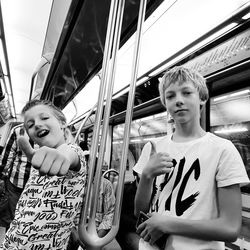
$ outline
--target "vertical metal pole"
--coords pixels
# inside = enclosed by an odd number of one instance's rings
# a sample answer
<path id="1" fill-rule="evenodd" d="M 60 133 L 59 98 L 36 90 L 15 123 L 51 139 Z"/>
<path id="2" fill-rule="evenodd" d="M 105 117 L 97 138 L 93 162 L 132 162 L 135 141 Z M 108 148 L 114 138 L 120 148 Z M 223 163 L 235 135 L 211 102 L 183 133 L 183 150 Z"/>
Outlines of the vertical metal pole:
<path id="1" fill-rule="evenodd" d="M 146 7 L 147 0 L 141 0 L 140 5 L 138 20 L 136 38 L 135 46 L 134 51 L 134 56 L 132 66 L 132 72 L 131 81 L 128 99 L 126 116 L 125 121 L 125 126 L 124 137 L 125 139 L 123 143 L 121 163 L 120 164 L 120 172 L 118 180 L 117 193 L 116 210 L 114 218 L 114 223 L 118 223 L 120 218 L 122 198 L 123 192 L 123 186 L 126 168 L 126 164 L 128 152 L 129 140 L 130 130 L 133 112 L 134 99 L 135 93 L 136 82 L 137 78 L 139 62 L 140 50 L 141 46 L 142 28 L 145 17 Z"/>
<path id="2" fill-rule="evenodd" d="M 85 202 L 82 215 L 80 222 L 79 229 L 79 234 L 80 238 L 87 246 L 87 250 L 97 250 L 102 248 L 106 244 L 112 240 L 106 236 L 100 239 L 96 230 L 95 220 L 96 208 L 98 196 L 91 196 L 91 188 L 93 185 L 94 168 L 96 159 L 97 150 L 99 139 L 100 130 L 103 111 L 104 97 L 106 90 L 109 68 L 109 62 L 111 57 L 111 53 L 112 45 L 115 23 L 117 12 L 118 0 L 112 0 L 111 3 L 109 17 L 107 32 L 106 37 L 104 55 L 101 81 L 98 99 L 96 117 L 92 145 L 90 152 L 90 168 L 89 177 Z M 98 183 L 95 182 L 93 189 L 93 193 L 98 195 L 99 187 Z M 87 223 L 88 214 L 89 215 L 89 219 Z M 90 198 L 92 199 L 90 202 Z M 95 190 L 98 189 L 98 191 Z"/>
<path id="3" fill-rule="evenodd" d="M 94 127 L 94 131 L 92 145 L 90 152 L 90 173 L 85 203 L 79 227 L 79 231 L 80 239 L 86 243 L 88 250 L 99 250 L 106 244 L 113 240 L 118 230 L 121 206 L 124 179 L 128 148 L 130 128 L 131 124 L 134 99 L 136 81 L 137 77 L 140 46 L 142 29 L 142 25 L 145 17 L 146 5 L 146 0 L 141 1 L 138 20 L 136 40 L 132 69 L 131 86 L 129 94 L 125 124 L 125 141 L 124 141 L 120 171 L 121 175 L 119 177 L 117 189 L 117 199 L 115 207 L 115 211 L 112 228 L 108 234 L 103 238 L 99 238 L 96 231 L 95 220 L 96 208 L 99 191 L 99 187 L 101 170 L 107 133 L 112 97 L 114 77 L 114 74 L 116 66 L 116 54 L 119 46 L 118 41 L 120 33 L 123 11 L 125 0 L 113 0 L 111 4 L 109 21 L 107 35 L 105 45 L 105 51 L 104 55 L 102 76 L 97 108 L 96 122 Z M 97 168 L 93 189 L 93 196 L 90 204 L 91 189 L 93 177 L 95 161 L 99 139 L 105 90 L 107 93 L 107 99 L 105 109 L 105 115 L 103 123 L 103 131 L 101 139 L 100 153 Z M 109 69 L 109 63 L 111 56 L 111 33 L 113 33 L 115 25 L 115 20 L 117 20 L 118 26 L 117 24 L 114 34 L 113 55 L 111 62 L 111 69 Z M 87 224 L 88 211 L 90 213 L 89 220 Z M 108 91 L 106 86 L 109 80 Z M 117 12 L 117 19 L 115 17 Z"/>

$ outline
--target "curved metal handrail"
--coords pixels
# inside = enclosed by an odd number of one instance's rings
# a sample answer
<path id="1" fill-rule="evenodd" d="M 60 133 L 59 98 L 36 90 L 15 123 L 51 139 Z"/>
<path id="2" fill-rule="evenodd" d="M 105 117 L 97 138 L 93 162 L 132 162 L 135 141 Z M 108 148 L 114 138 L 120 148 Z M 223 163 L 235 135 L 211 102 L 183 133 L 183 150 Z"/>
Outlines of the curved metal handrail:
<path id="1" fill-rule="evenodd" d="M 83 127 L 86 123 L 88 119 L 94 111 L 97 105 L 98 104 L 95 104 L 84 118 L 79 127 L 74 139 L 74 143 L 76 143 L 78 139 L 79 135 L 80 134 Z"/>
<path id="2" fill-rule="evenodd" d="M 114 173 L 117 175 L 119 175 L 119 172 L 117 170 L 113 169 L 109 169 L 105 171 L 102 175 L 102 177 L 104 177 L 108 174 L 113 172 Z"/>
<path id="3" fill-rule="evenodd" d="M 53 58 L 54 54 L 55 53 L 48 53 L 44 55 L 43 55 L 35 69 L 32 75 L 31 80 L 31 86 L 30 91 L 29 100 L 31 100 L 34 86 L 35 78 L 37 74 L 38 74 L 42 67 L 43 68 L 46 64 L 50 64 Z"/>

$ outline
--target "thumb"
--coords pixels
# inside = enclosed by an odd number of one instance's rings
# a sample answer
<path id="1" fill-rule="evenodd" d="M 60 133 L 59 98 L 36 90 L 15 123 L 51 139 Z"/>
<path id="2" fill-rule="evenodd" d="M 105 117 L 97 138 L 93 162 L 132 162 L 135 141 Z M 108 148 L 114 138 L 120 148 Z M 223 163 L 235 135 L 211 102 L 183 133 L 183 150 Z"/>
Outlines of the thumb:
<path id="1" fill-rule="evenodd" d="M 29 142 L 24 136 L 20 136 L 17 141 L 19 146 L 23 152 L 24 152 L 27 157 L 30 162 L 32 158 L 35 152 L 35 151 L 31 146 Z"/>
<path id="2" fill-rule="evenodd" d="M 156 145 L 154 141 L 150 141 L 151 145 L 151 151 L 150 156 L 154 155 L 155 153 L 156 155 Z"/>

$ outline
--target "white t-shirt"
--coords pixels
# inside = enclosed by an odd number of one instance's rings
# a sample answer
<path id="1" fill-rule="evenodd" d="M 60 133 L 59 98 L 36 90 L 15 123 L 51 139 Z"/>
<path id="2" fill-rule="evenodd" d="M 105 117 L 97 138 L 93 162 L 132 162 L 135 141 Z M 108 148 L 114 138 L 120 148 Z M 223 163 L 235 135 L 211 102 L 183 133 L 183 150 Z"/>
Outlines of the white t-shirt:
<path id="1" fill-rule="evenodd" d="M 19 200 L 16 208 L 15 217 L 6 234 L 3 244 L 3 249 L 13 250 L 42 249 L 61 250 L 66 249 L 71 230 L 73 226 L 78 223 L 80 214 L 86 181 L 86 177 L 87 171 L 83 153 L 80 147 L 74 145 L 70 145 L 77 153 L 80 159 L 81 167 L 79 171 L 75 171 L 69 170 L 67 174 L 61 177 L 44 175 L 44 176 L 39 175 L 38 170 L 32 168 L 31 175 Z"/>
<path id="2" fill-rule="evenodd" d="M 211 133 L 207 133 L 202 137 L 189 142 L 178 143 L 171 140 L 172 135 L 168 135 L 156 140 L 156 152 L 167 152 L 176 162 L 175 166 L 170 174 L 158 176 L 156 180 L 156 194 L 151 205 L 151 211 L 156 211 L 160 213 L 180 218 L 195 220 L 209 220 L 218 216 L 218 208 L 216 192 L 217 188 L 237 184 L 249 183 L 249 180 L 243 162 L 237 150 L 231 141 L 219 137 Z M 208 241 L 200 240 L 174 235 L 170 235 L 167 240 L 165 249 L 177 250 L 182 249 L 188 250 L 215 249 L 224 249 L 224 243 L 216 241 Z M 137 173 L 141 174 L 144 167 L 149 159 L 151 148 L 151 144 L 147 143 L 143 149 L 140 158 L 134 168 Z M 144 242 L 139 244 L 144 245 L 143 250 L 147 249 Z"/>

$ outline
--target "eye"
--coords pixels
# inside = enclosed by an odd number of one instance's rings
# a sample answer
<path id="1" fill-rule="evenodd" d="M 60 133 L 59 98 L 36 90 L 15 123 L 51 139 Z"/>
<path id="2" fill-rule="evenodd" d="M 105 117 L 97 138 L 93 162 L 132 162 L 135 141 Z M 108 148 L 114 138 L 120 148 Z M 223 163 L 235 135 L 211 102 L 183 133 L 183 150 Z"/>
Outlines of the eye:
<path id="1" fill-rule="evenodd" d="M 30 123 L 25 126 L 29 129 L 33 127 L 34 123 Z"/>
<path id="2" fill-rule="evenodd" d="M 167 95 L 164 97 L 168 100 L 170 100 L 175 96 L 171 94 L 172 95 Z"/>
<path id="3" fill-rule="evenodd" d="M 42 120 L 46 120 L 50 118 L 47 116 L 45 116 L 40 119 Z"/>
<path id="4" fill-rule="evenodd" d="M 185 95 L 189 95 L 193 93 L 190 91 L 184 91 L 183 94 Z"/>

